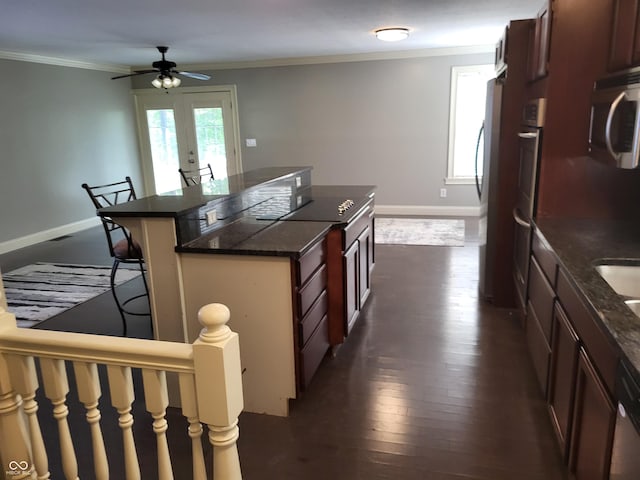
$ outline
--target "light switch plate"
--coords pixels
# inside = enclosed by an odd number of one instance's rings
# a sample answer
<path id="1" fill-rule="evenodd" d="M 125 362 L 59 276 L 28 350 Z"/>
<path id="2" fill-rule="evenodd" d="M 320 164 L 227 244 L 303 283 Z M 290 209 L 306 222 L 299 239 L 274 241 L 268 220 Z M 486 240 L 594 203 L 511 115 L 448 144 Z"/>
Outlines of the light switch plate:
<path id="1" fill-rule="evenodd" d="M 257 146 L 257 142 L 255 138 L 247 138 L 246 141 L 246 146 L 249 147 L 255 147 Z"/>
<path id="2" fill-rule="evenodd" d="M 206 216 L 207 224 L 209 226 L 213 224 L 217 221 L 217 214 L 216 209 L 209 210 L 211 211 L 206 212 Z"/>

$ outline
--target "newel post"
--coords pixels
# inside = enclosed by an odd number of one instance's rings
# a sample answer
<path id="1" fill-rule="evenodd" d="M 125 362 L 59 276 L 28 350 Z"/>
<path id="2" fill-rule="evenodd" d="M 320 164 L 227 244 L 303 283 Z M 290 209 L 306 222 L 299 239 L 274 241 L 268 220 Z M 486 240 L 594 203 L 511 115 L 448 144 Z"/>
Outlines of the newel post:
<path id="1" fill-rule="evenodd" d="M 0 478 L 22 479 L 29 478 L 35 478 L 35 476 L 29 439 L 21 409 L 22 400 L 12 387 L 9 374 L 9 368 L 0 346 Z M 1 281 L 0 282 L 0 338 L 3 331 L 17 328 L 15 317 L 5 310 L 6 303 Z"/>
<path id="2" fill-rule="evenodd" d="M 198 313 L 198 320 L 204 328 L 193 345 L 196 391 L 197 402 L 200 421 L 207 424 L 209 428 L 209 440 L 213 447 L 213 480 L 238 480 L 242 479 L 236 441 L 239 435 L 238 417 L 243 408 L 243 399 L 240 356 L 238 335 L 226 325 L 230 317 L 230 311 L 225 305 L 214 303 L 203 306 Z"/>

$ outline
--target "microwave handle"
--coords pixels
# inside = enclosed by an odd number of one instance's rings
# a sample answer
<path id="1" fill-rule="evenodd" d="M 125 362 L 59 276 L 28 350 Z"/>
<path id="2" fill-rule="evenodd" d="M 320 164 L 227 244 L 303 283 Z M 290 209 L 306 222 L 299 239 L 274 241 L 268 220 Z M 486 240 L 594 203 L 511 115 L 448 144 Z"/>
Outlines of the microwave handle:
<path id="1" fill-rule="evenodd" d="M 609 110 L 607 117 L 605 129 L 605 141 L 607 149 L 611 156 L 618 162 L 621 154 L 614 151 L 611 141 L 611 128 L 613 117 L 617 108 L 620 103 L 626 96 L 626 92 L 621 92 L 612 103 Z"/>

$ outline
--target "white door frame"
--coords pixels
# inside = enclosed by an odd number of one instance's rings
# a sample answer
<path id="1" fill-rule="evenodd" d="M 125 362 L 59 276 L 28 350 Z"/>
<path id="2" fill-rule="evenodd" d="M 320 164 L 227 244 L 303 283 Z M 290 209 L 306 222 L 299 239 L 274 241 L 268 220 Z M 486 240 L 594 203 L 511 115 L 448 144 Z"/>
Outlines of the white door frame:
<path id="1" fill-rule="evenodd" d="M 152 88 L 148 89 L 135 89 L 131 92 L 134 96 L 138 134 L 138 139 L 141 167 L 143 174 L 144 194 L 147 195 L 155 191 L 153 169 L 149 142 L 144 140 L 148 134 L 145 127 L 143 110 L 141 106 L 141 100 L 168 95 L 178 96 L 184 93 L 227 93 L 231 99 L 231 128 L 233 133 L 232 148 L 234 149 L 226 154 L 234 156 L 227 163 L 235 163 L 235 168 L 238 173 L 243 173 L 242 164 L 240 142 L 240 136 L 239 121 L 237 105 L 237 90 L 235 85 L 210 85 L 212 86 L 194 87 L 182 87 L 168 90 Z"/>

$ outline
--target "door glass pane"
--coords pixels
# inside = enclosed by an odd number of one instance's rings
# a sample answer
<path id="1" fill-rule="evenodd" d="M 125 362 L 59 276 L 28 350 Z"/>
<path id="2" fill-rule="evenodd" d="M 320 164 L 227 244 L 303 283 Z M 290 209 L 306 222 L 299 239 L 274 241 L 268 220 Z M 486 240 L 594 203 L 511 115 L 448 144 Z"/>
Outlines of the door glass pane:
<path id="1" fill-rule="evenodd" d="M 199 162 L 200 167 L 204 167 L 208 164 L 211 164 L 214 176 L 217 179 L 227 178 L 227 164 L 222 107 L 215 107 L 213 108 L 193 108 L 195 125 L 197 146 Z"/>
<path id="2" fill-rule="evenodd" d="M 181 188 L 181 183 L 178 171 L 180 166 L 179 162 L 175 120 L 173 109 L 159 109 L 157 110 L 147 110 L 147 120 L 152 159 L 156 193 L 160 193 Z"/>

